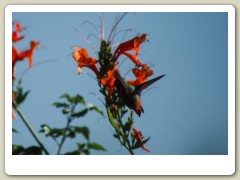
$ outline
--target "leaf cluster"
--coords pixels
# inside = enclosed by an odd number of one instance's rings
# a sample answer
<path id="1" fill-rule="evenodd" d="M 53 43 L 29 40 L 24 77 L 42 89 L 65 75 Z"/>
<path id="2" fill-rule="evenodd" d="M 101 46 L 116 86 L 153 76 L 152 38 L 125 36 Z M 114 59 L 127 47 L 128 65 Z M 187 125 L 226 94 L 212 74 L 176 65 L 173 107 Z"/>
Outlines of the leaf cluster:
<path id="1" fill-rule="evenodd" d="M 13 144 L 12 147 L 12 154 L 15 155 L 42 155 L 42 148 L 37 146 L 33 146 L 27 147 L 26 148 L 20 145 Z"/>
<path id="2" fill-rule="evenodd" d="M 28 95 L 30 92 L 30 90 L 24 91 L 22 86 L 21 85 L 21 80 L 19 80 L 19 82 L 16 88 L 16 91 L 12 91 L 14 92 L 12 93 L 14 101 L 16 106 L 18 106 L 23 103 L 26 99 Z"/>
<path id="3" fill-rule="evenodd" d="M 88 127 L 84 126 L 78 126 L 72 125 L 72 122 L 77 119 L 82 119 L 87 113 L 91 111 L 95 111 L 96 112 L 102 116 L 104 116 L 104 113 L 97 106 L 91 105 L 87 105 L 86 101 L 85 100 L 82 96 L 78 94 L 74 96 L 70 96 L 69 94 L 65 93 L 59 98 L 63 99 L 63 102 L 57 102 L 53 103 L 53 107 L 54 106 L 62 111 L 62 114 L 66 116 L 66 126 L 61 128 L 51 127 L 47 124 L 42 124 L 41 127 L 40 133 L 44 133 L 46 137 L 51 137 L 54 141 L 58 147 L 57 155 L 58 154 L 62 154 L 61 152 L 62 147 L 66 140 L 67 139 L 73 139 L 77 138 L 78 140 L 78 135 L 82 136 L 84 140 L 84 142 L 78 142 L 76 143 L 77 149 L 74 150 L 70 152 L 68 152 L 62 153 L 66 155 L 83 154 L 90 154 L 90 150 L 97 150 L 106 151 L 106 149 L 102 146 L 100 144 L 94 143 L 90 141 L 90 131 Z"/>

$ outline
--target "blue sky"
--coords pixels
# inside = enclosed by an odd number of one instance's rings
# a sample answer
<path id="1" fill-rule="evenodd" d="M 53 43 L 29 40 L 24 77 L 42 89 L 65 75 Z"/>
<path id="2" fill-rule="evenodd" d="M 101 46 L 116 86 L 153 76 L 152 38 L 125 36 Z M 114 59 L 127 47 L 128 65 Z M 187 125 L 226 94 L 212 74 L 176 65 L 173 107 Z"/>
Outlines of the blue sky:
<path id="1" fill-rule="evenodd" d="M 170 155 L 228 154 L 228 147 L 228 79 L 228 44 L 228 28 L 227 13 L 128 13 L 118 26 L 118 30 L 125 29 L 136 29 L 127 33 L 124 40 L 130 39 L 141 33 L 147 33 L 149 41 L 143 44 L 138 58 L 144 63 L 150 63 L 155 73 L 152 78 L 165 73 L 165 77 L 153 85 L 154 88 L 143 94 L 142 101 L 145 112 L 139 119 L 135 114 L 135 121 L 134 126 L 141 130 L 144 135 L 151 137 L 146 146 L 151 150 L 151 154 Z M 39 40 L 42 47 L 35 52 L 34 57 L 33 68 L 22 75 L 24 89 L 31 91 L 26 101 L 21 105 L 21 109 L 35 130 L 39 130 L 41 124 L 48 124 L 54 127 L 64 127 L 65 119 L 60 110 L 53 107 L 52 103 L 58 101 L 60 96 L 66 92 L 71 95 L 80 94 L 85 97 L 86 101 L 98 106 L 105 111 L 101 103 L 91 92 L 98 94 L 98 85 L 92 78 L 85 74 L 77 75 L 77 64 L 71 56 L 74 45 L 87 48 L 90 56 L 97 57 L 92 49 L 74 29 L 77 29 L 86 35 L 98 32 L 89 24 L 82 25 L 83 21 L 90 21 L 100 29 L 100 18 L 103 13 L 13 13 L 13 20 L 17 20 L 27 27 L 25 39 L 16 44 L 19 50 L 28 49 L 30 40 Z M 113 136 L 113 131 L 107 119 L 104 119 L 94 112 L 89 114 L 83 119 L 75 122 L 76 125 L 86 125 L 91 129 L 90 139 L 102 145 L 109 151 L 105 152 L 93 152 L 93 154 L 129 154 Z M 13 143 L 28 146 L 36 143 L 19 118 L 13 122 L 13 127 L 18 130 L 20 134 L 13 134 Z M 115 17 L 121 13 L 105 13 L 105 35 L 107 36 L 112 28 Z M 51 153 L 56 153 L 56 147 L 51 138 L 45 138 L 43 134 L 38 134 Z M 21 76 L 28 67 L 28 62 L 17 63 L 17 77 Z M 130 69 L 134 67 L 131 61 L 125 61 L 121 67 L 122 73 L 126 73 Z M 67 141 L 63 151 L 69 151 L 74 150 L 76 141 Z M 90 41 L 97 51 L 99 47 L 97 40 L 91 37 Z M 123 40 L 124 32 L 116 38 L 116 43 Z M 135 154 L 149 154 L 140 149 Z M 83 71 L 92 73 L 88 68 Z M 81 136 L 76 140 L 81 142 Z M 133 76 L 128 74 L 127 79 Z"/>

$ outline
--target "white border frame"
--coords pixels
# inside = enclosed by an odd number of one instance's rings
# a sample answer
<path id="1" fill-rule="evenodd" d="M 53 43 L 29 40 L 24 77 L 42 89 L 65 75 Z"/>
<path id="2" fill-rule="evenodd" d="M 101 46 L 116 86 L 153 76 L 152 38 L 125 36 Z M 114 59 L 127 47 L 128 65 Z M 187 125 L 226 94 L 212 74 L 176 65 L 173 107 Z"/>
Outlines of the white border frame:
<path id="1" fill-rule="evenodd" d="M 235 171 L 235 8 L 231 5 L 133 5 L 118 5 L 8 5 L 5 10 L 5 99 L 5 172 L 9 175 L 232 175 Z M 16 156 L 12 155 L 12 121 L 10 120 L 12 117 L 11 91 L 12 87 L 11 79 L 11 61 L 12 41 L 12 12 L 227 12 L 228 14 L 228 155 L 166 155 L 138 155 L 134 156 L 126 155 L 105 155 L 83 156 L 65 156 L 61 155 L 41 156 Z"/>

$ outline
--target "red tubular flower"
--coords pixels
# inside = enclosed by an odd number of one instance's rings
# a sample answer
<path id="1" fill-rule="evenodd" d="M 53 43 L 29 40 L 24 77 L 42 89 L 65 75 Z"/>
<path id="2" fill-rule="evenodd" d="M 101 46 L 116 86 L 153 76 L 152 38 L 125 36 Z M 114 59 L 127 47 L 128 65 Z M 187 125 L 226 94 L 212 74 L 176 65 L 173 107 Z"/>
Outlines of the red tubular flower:
<path id="1" fill-rule="evenodd" d="M 14 67 L 18 59 L 18 52 L 17 48 L 13 46 L 12 49 L 12 66 Z"/>
<path id="2" fill-rule="evenodd" d="M 115 84 L 114 83 L 116 78 L 115 78 L 114 74 L 117 69 L 115 64 L 113 69 L 108 71 L 107 75 L 109 76 L 105 78 L 103 78 L 102 77 L 101 82 L 103 85 L 108 87 L 108 97 L 110 98 L 112 95 L 115 88 Z"/>
<path id="3" fill-rule="evenodd" d="M 133 68 L 132 71 L 136 78 L 137 79 L 133 81 L 131 80 L 126 82 L 129 84 L 134 85 L 132 86 L 136 86 L 138 85 L 146 82 L 148 77 L 154 74 L 154 72 L 152 69 L 151 71 L 147 64 L 145 64 L 141 66 L 141 70 L 140 70 L 137 68 Z"/>
<path id="4" fill-rule="evenodd" d="M 87 67 L 91 69 L 96 75 L 98 79 L 100 76 L 99 71 L 97 66 L 97 62 L 96 59 L 93 58 L 88 56 L 88 52 L 86 48 L 79 49 L 76 45 L 75 50 L 74 54 L 73 52 L 73 57 L 76 61 L 78 64 L 78 73 L 79 75 L 82 71 L 82 67 Z"/>
<path id="5" fill-rule="evenodd" d="M 23 60 L 24 58 L 28 58 L 29 64 L 30 69 L 32 67 L 33 59 L 33 54 L 35 50 L 39 44 L 39 42 L 33 41 L 31 41 L 30 44 L 30 49 L 28 50 L 22 51 L 24 52 L 19 53 L 17 57 L 18 57 L 18 60 Z"/>
<path id="6" fill-rule="evenodd" d="M 134 134 L 136 139 L 139 140 L 142 144 L 141 148 L 148 152 L 150 152 L 150 151 L 146 146 L 145 147 L 142 139 L 142 135 L 141 131 L 140 131 L 135 128 L 133 128 Z"/>
<path id="7" fill-rule="evenodd" d="M 22 28 L 20 23 L 18 22 L 16 22 L 15 25 L 16 29 L 15 27 L 15 31 L 12 32 L 12 42 L 14 42 L 14 43 L 19 41 L 25 37 L 25 35 L 19 36 L 19 32 L 24 28 Z"/>
<path id="8" fill-rule="evenodd" d="M 15 73 L 16 69 L 15 65 L 18 60 L 18 52 L 17 48 L 13 46 L 12 49 L 12 84 L 14 81 L 15 77 Z"/>
<path id="9" fill-rule="evenodd" d="M 138 58 L 137 55 L 129 54 L 131 53 L 124 52 L 123 54 L 133 61 L 133 63 L 137 66 L 141 66 L 142 64 Z"/>
<path id="10" fill-rule="evenodd" d="M 140 50 L 140 47 L 141 43 L 145 42 L 147 37 L 147 35 L 145 33 L 140 36 L 138 36 L 128 41 L 121 43 L 116 50 L 114 54 L 115 58 L 118 59 L 120 55 L 124 54 L 126 56 L 132 60 L 136 65 L 136 66 L 140 66 L 143 64 L 139 61 L 138 56 L 138 54 Z M 126 52 L 131 50 L 135 51 L 135 55 L 133 55 L 129 53 Z"/>

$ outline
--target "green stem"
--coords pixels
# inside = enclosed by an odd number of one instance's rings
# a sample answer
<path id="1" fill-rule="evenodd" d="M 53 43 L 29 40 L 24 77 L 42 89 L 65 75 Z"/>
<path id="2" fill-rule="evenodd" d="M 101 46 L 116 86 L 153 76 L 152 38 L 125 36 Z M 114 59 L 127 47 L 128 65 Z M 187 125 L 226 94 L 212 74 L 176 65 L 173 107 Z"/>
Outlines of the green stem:
<path id="1" fill-rule="evenodd" d="M 128 140 L 129 133 L 126 132 L 123 128 L 124 125 L 123 125 L 121 116 L 120 115 L 118 110 L 117 117 L 120 124 L 121 129 L 122 129 L 123 134 L 122 138 L 123 136 L 124 146 L 128 151 L 129 151 L 131 155 L 134 155 L 134 153 L 131 147 L 131 145 L 129 139 Z"/>
<path id="2" fill-rule="evenodd" d="M 66 125 L 64 134 L 60 143 L 59 146 L 58 150 L 57 155 L 60 155 L 61 150 L 64 142 L 65 141 L 67 136 L 66 137 L 66 133 L 69 127 L 71 122 L 72 122 L 73 118 L 71 116 L 70 118 L 68 114 L 67 116 L 67 125 Z M 74 110 L 76 106 L 76 104 L 71 107 L 71 112 L 74 112 Z"/>
<path id="3" fill-rule="evenodd" d="M 21 118 L 27 127 L 30 132 L 33 136 L 34 138 L 45 153 L 47 155 L 49 155 L 49 153 L 42 143 L 41 142 L 34 131 L 31 127 L 27 120 L 26 119 L 23 114 L 16 105 L 15 108 L 15 109 L 18 114 Z"/>
<path id="4" fill-rule="evenodd" d="M 64 142 L 65 141 L 67 136 L 66 135 L 67 130 L 69 127 L 71 121 L 72 120 L 68 119 L 67 125 L 66 125 L 64 134 L 60 143 L 59 146 L 58 150 L 57 155 L 60 155 L 61 150 Z"/>
<path id="5" fill-rule="evenodd" d="M 60 145 L 55 137 L 51 136 L 55 143 L 59 146 Z"/>
<path id="6" fill-rule="evenodd" d="M 129 139 L 127 137 L 127 141 L 128 149 L 127 147 L 128 151 L 132 154 L 130 155 L 134 155 L 134 152 L 131 147 Z"/>

